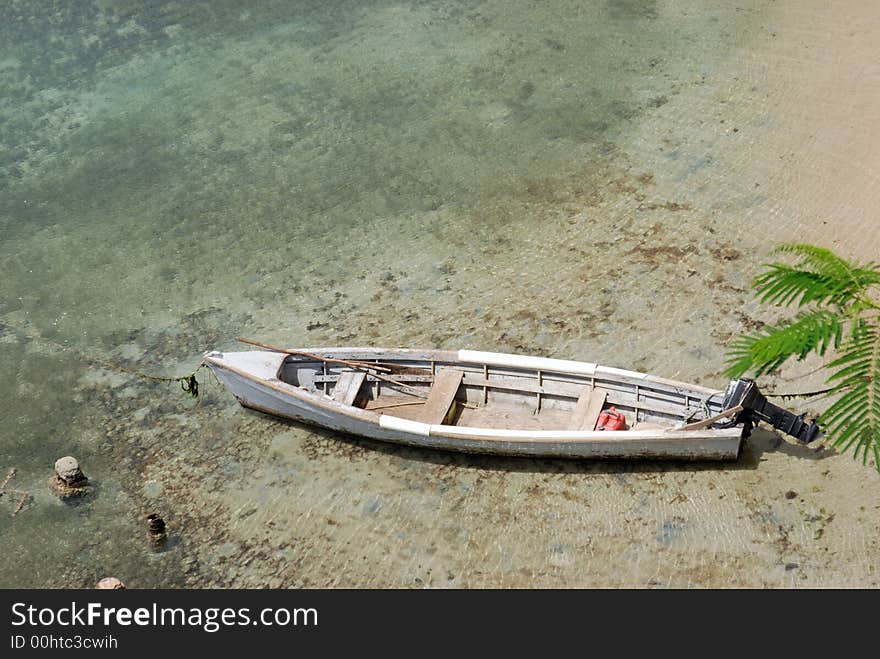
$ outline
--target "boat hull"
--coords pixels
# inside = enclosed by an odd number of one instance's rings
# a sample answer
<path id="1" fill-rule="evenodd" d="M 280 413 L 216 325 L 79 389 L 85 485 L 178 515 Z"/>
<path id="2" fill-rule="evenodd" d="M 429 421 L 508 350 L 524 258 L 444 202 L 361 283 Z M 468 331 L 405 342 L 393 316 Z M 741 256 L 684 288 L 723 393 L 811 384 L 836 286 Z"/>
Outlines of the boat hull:
<path id="1" fill-rule="evenodd" d="M 204 361 L 243 406 L 268 414 L 356 436 L 387 442 L 423 448 L 494 455 L 556 458 L 622 459 L 735 460 L 738 456 L 743 434 L 743 428 L 687 430 L 582 431 L 548 430 L 506 430 L 419 423 L 391 415 L 340 404 L 325 396 L 300 389 L 277 379 L 271 371 L 279 369 L 285 355 L 276 355 L 277 365 L 268 357 L 262 371 L 235 366 L 225 361 L 220 353 L 208 353 Z"/>

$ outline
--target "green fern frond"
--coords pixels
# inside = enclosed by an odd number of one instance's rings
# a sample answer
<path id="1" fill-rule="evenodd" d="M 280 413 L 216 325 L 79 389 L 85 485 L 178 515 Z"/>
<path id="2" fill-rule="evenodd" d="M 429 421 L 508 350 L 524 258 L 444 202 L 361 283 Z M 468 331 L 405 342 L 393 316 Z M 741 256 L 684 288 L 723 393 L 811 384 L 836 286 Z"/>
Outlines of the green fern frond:
<path id="1" fill-rule="evenodd" d="M 842 259 L 828 250 L 808 245 L 792 244 L 779 246 L 774 252 L 799 254 L 803 258 L 794 266 L 778 263 L 767 264 L 769 270 L 755 278 L 754 285 L 762 302 L 785 306 L 793 304 L 800 306 L 810 303 L 822 305 L 830 304 L 841 308 L 854 304 L 871 304 L 866 295 L 868 289 L 880 283 L 880 269 L 873 263 L 859 265 Z"/>
<path id="2" fill-rule="evenodd" d="M 880 277 L 880 272 L 876 263 L 872 262 L 860 265 L 845 259 L 837 255 L 829 249 L 807 244 L 795 243 L 785 243 L 774 249 L 772 253 L 777 254 L 788 254 L 802 257 L 798 267 L 805 268 L 834 279 L 846 279 L 864 273 L 874 273 L 874 277 Z M 874 283 L 878 283 L 878 279 L 874 279 Z"/>
<path id="3" fill-rule="evenodd" d="M 804 358 L 810 353 L 816 351 L 822 356 L 830 346 L 838 347 L 842 341 L 843 327 L 837 314 L 825 309 L 812 312 L 802 312 L 794 319 L 778 327 L 767 327 L 759 334 L 743 336 L 736 340 L 728 352 L 728 367 L 725 372 L 729 377 L 738 378 L 750 370 L 754 370 L 757 376 L 773 371 L 791 357 Z"/>
<path id="4" fill-rule="evenodd" d="M 845 307 L 859 301 L 865 287 L 853 285 L 852 279 L 840 280 L 821 274 L 800 269 L 783 264 L 767 264 L 769 270 L 755 278 L 754 285 L 762 302 L 782 306 L 802 306 L 814 302 L 821 305 L 830 304 L 839 307 Z"/>
<path id="5" fill-rule="evenodd" d="M 839 387 L 853 387 L 880 376 L 880 326 L 865 324 L 860 331 L 849 339 L 843 349 L 842 354 L 830 363 L 828 367 L 839 369 L 828 378 L 829 382 L 837 381 Z"/>
<path id="6" fill-rule="evenodd" d="M 869 454 L 873 455 L 876 467 L 880 472 L 880 326 L 875 325 L 865 329 L 857 336 L 848 341 L 841 356 L 831 362 L 830 367 L 839 369 L 828 379 L 836 382 L 835 390 L 841 392 L 841 396 L 821 417 L 834 446 L 845 452 L 852 449 L 857 459 L 861 453 L 862 463 L 866 462 Z"/>

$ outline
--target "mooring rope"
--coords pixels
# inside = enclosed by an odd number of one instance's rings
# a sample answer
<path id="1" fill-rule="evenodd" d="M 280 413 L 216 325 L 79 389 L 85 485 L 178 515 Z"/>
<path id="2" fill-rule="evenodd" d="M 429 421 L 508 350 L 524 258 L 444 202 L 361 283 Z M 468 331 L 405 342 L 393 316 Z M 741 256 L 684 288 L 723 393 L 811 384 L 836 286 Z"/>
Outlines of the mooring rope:
<path id="1" fill-rule="evenodd" d="M 39 331 L 34 331 L 22 326 L 7 323 L 6 326 L 32 341 L 38 342 L 49 346 L 61 352 L 71 352 L 81 357 L 84 361 L 99 365 L 105 369 L 126 373 L 144 379 L 163 382 L 179 382 L 182 391 L 188 394 L 194 398 L 198 398 L 200 391 L 200 384 L 196 378 L 198 371 L 207 366 L 204 361 L 191 373 L 178 377 L 166 377 L 156 376 L 132 370 L 120 365 L 111 363 L 98 358 L 75 346 L 69 346 L 43 336 Z"/>
<path id="2" fill-rule="evenodd" d="M 156 376 L 139 372 L 120 366 L 101 361 L 104 366 L 108 368 L 126 373 L 144 379 L 162 382 L 178 382 L 183 392 L 190 394 L 194 398 L 198 398 L 200 390 L 200 386 L 195 374 L 207 365 L 203 361 L 192 373 L 178 377 L 166 377 Z"/>
<path id="3" fill-rule="evenodd" d="M 789 393 L 765 393 L 765 397 L 773 397 L 786 399 L 797 398 L 808 398 L 818 396 L 832 392 L 836 389 L 832 387 L 825 389 L 807 392 Z"/>

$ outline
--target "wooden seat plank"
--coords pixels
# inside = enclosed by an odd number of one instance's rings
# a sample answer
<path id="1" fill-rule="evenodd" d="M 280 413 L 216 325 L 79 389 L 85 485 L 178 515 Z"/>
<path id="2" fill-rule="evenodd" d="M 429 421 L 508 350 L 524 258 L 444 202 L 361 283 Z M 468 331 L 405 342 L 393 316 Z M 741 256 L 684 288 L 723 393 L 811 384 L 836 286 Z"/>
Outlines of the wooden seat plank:
<path id="1" fill-rule="evenodd" d="M 574 410 L 569 427 L 572 430 L 594 430 L 608 395 L 608 391 L 601 388 L 587 386 L 579 397 Z"/>
<path id="2" fill-rule="evenodd" d="M 350 406 L 353 405 L 362 386 L 366 378 L 366 373 L 358 371 L 346 371 L 340 374 L 333 392 L 333 399 L 342 404 Z"/>
<path id="3" fill-rule="evenodd" d="M 435 375 L 434 380 L 424 407 L 420 412 L 420 422 L 431 424 L 442 424 L 454 411 L 454 398 L 461 384 L 464 372 L 449 368 L 440 370 Z"/>

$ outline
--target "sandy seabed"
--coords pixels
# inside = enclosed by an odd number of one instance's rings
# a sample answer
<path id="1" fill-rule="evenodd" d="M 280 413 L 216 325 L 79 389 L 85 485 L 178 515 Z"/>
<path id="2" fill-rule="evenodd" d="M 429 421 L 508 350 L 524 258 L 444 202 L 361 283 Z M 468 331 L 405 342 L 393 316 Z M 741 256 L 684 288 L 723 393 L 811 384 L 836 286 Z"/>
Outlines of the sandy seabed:
<path id="1" fill-rule="evenodd" d="M 321 8 L 241 9 L 234 3 L 154 3 L 146 10 L 110 3 L 7 4 L 0 25 L 16 36 L 0 54 L 0 267 L 0 396 L 0 467 L 18 469 L 11 483 L 33 495 L 17 516 L 10 497 L 0 497 L 0 586 L 82 587 L 112 573 L 132 587 L 875 587 L 880 579 L 880 478 L 874 470 L 823 448 L 798 446 L 764 430 L 752 435 L 736 463 L 600 463 L 482 458 L 400 448 L 333 435 L 246 411 L 206 375 L 198 402 L 107 365 L 158 373 L 186 373 L 209 348 L 231 349 L 236 334 L 288 345 L 379 345 L 485 349 L 586 360 L 722 387 L 725 346 L 733 337 L 775 317 L 751 298 L 749 283 L 778 241 L 807 240 L 867 261 L 880 252 L 877 224 L 880 134 L 871 110 L 880 102 L 880 11 L 860 2 L 746 2 L 716 10 L 695 2 L 610 2 L 326 3 Z M 76 454 L 97 491 L 76 506 L 58 503 L 44 486 L 55 457 Z M 823 382 L 813 363 L 786 367 L 763 384 L 769 389 L 807 390 Z M 165 551 L 152 553 L 145 542 L 144 514 L 161 511 L 171 532 Z"/>

